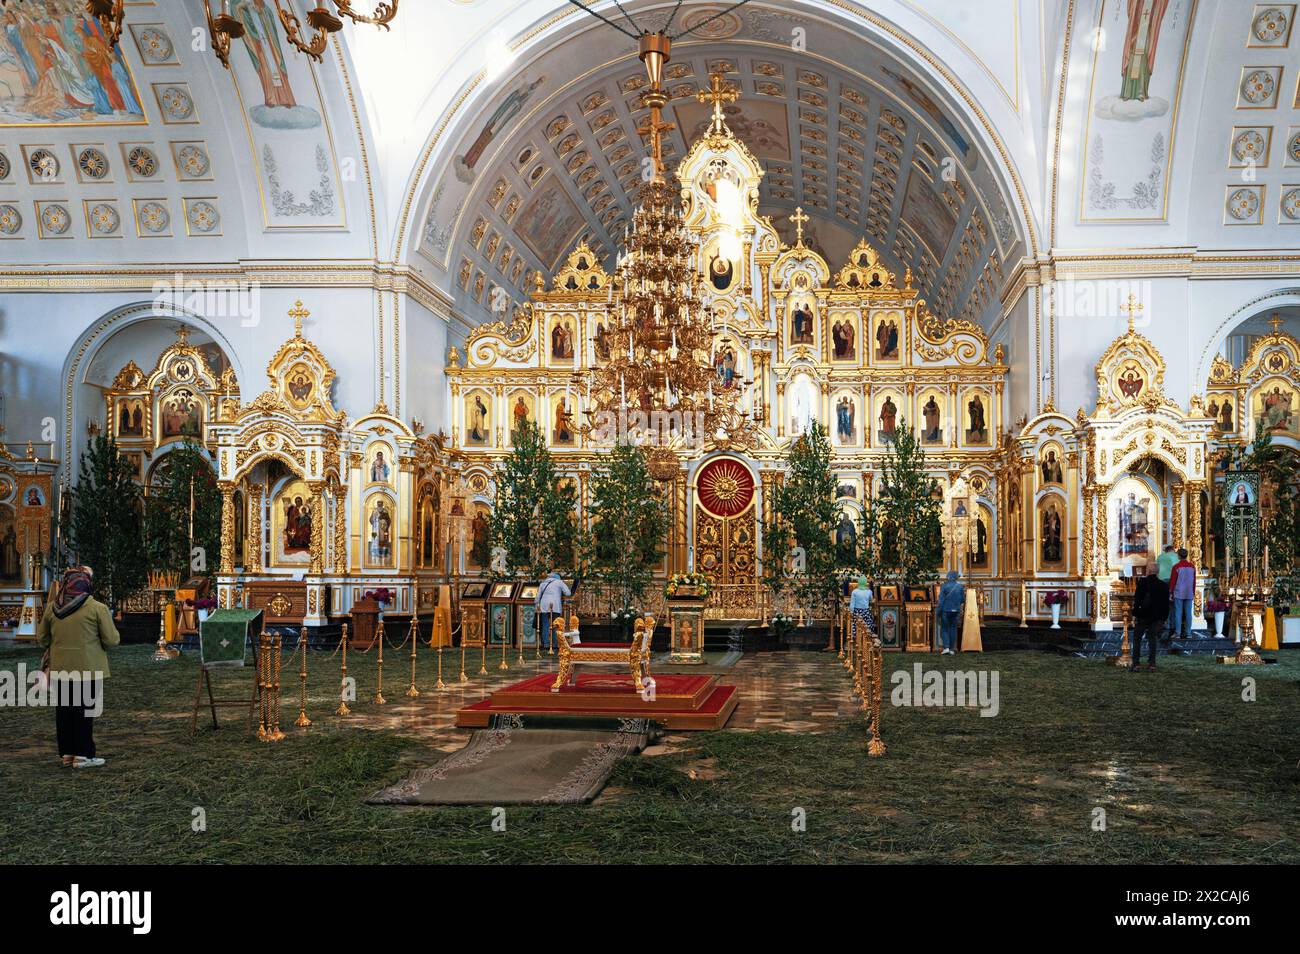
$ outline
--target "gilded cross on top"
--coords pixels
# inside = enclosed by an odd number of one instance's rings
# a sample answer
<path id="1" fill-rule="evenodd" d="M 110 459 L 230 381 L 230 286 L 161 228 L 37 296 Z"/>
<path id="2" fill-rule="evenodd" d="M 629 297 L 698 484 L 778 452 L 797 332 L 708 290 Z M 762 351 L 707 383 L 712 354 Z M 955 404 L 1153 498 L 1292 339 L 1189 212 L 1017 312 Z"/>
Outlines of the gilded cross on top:
<path id="1" fill-rule="evenodd" d="M 796 247 L 803 247 L 803 230 L 804 224 L 810 221 L 810 217 L 805 214 L 801 206 L 798 206 L 794 215 L 789 216 L 789 221 L 794 223 L 797 231 L 796 238 Z"/>
<path id="2" fill-rule="evenodd" d="M 722 109 L 723 105 L 736 102 L 740 96 L 739 90 L 729 83 L 725 83 L 721 74 L 717 72 L 710 74 L 710 88 L 697 93 L 698 102 L 713 104 L 712 132 L 722 132 L 726 130 L 725 122 Z"/>

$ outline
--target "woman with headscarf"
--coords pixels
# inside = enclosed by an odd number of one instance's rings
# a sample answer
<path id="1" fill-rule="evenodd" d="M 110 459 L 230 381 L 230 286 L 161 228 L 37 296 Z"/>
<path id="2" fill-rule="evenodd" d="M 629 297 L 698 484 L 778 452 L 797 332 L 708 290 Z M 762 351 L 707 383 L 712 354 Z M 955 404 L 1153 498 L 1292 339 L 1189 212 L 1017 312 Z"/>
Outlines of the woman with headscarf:
<path id="1" fill-rule="evenodd" d="M 865 626 L 868 634 L 874 637 L 875 633 L 874 619 L 870 607 L 873 594 L 866 577 L 859 576 L 857 585 L 850 595 L 850 612 L 856 626 Z"/>
<path id="2" fill-rule="evenodd" d="M 102 680 L 110 676 L 106 648 L 119 645 L 120 637 L 107 607 L 91 596 L 91 573 L 86 567 L 73 567 L 64 572 L 56 598 L 47 605 L 38 630 L 39 643 L 49 651 L 50 689 L 56 694 L 56 727 L 59 752 L 64 765 L 80 768 L 104 766 L 104 759 L 97 758 L 93 736 L 93 720 L 102 710 Z"/>

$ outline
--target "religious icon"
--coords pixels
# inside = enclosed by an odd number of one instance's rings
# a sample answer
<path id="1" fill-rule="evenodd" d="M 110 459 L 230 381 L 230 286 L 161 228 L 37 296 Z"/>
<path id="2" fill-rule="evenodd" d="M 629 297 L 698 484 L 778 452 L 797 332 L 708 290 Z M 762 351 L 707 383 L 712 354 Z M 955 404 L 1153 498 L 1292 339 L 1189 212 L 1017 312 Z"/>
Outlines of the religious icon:
<path id="1" fill-rule="evenodd" d="M 941 421 L 941 408 L 932 393 L 922 408 L 922 413 L 925 423 L 922 433 L 922 440 L 926 443 L 941 443 L 943 439 L 943 433 Z"/>
<path id="2" fill-rule="evenodd" d="M 1042 514 L 1041 562 L 1044 566 L 1059 564 L 1062 560 L 1062 532 L 1061 515 L 1054 500 L 1047 505 Z"/>
<path id="3" fill-rule="evenodd" d="M 574 340 L 574 335 L 571 321 L 567 319 L 561 319 L 553 326 L 551 338 L 551 355 L 554 360 L 571 361 L 574 356 L 573 344 Z"/>
<path id="4" fill-rule="evenodd" d="M 300 410 L 305 408 L 309 404 L 314 387 L 314 383 L 305 366 L 295 366 L 286 377 L 287 389 L 290 401 L 294 407 Z"/>
<path id="5" fill-rule="evenodd" d="M 15 582 L 21 578 L 21 555 L 19 551 L 13 510 L 7 506 L 0 506 L 0 566 L 0 581 Z"/>
<path id="6" fill-rule="evenodd" d="M 953 500 L 953 517 L 965 517 L 969 515 L 969 512 L 966 498 L 962 497 L 955 497 Z"/>
<path id="7" fill-rule="evenodd" d="M 1126 101 L 1144 101 L 1148 99 L 1150 81 L 1155 64 L 1161 24 L 1168 5 L 1168 0 L 1128 0 L 1129 19 L 1125 36 L 1121 69 L 1122 80 L 1120 98 Z"/>
<path id="8" fill-rule="evenodd" d="M 875 356 L 877 360 L 898 360 L 900 356 L 899 349 L 899 328 L 894 318 L 882 318 L 877 326 L 875 338 L 876 342 L 876 352 Z"/>
<path id="9" fill-rule="evenodd" d="M 286 495 L 284 502 L 283 551 L 287 554 L 310 552 L 313 515 L 312 516 L 310 501 L 305 501 L 301 495 L 295 495 L 290 498 Z"/>
<path id="10" fill-rule="evenodd" d="M 836 497 L 857 499 L 857 488 L 855 484 L 851 483 L 841 483 L 837 485 Z"/>
<path id="11" fill-rule="evenodd" d="M 982 509 L 977 517 L 974 547 L 970 555 L 970 567 L 975 568 L 988 568 L 988 525 L 986 515 Z"/>
<path id="12" fill-rule="evenodd" d="M 434 554 L 437 544 L 437 535 L 435 521 L 435 515 L 438 508 L 433 495 L 426 494 L 422 499 L 420 509 L 420 566 L 425 567 L 434 567 Z"/>
<path id="13" fill-rule="evenodd" d="M 1134 398 L 1143 390 L 1145 383 L 1144 379 L 1136 366 L 1130 365 L 1117 377 L 1117 385 L 1122 395 L 1127 398 Z"/>
<path id="14" fill-rule="evenodd" d="M 710 281 L 714 288 L 720 291 L 725 291 L 731 286 L 734 272 L 733 263 L 716 252 L 709 261 L 709 275 Z"/>
<path id="15" fill-rule="evenodd" d="M 985 409 L 980 395 L 976 392 L 967 404 L 968 426 L 965 437 L 967 444 L 987 444 L 989 438 L 985 415 Z"/>
<path id="16" fill-rule="evenodd" d="M 40 507 L 44 505 L 45 501 L 44 495 L 39 487 L 34 485 L 27 488 L 25 495 L 25 505 L 29 507 Z"/>
<path id="17" fill-rule="evenodd" d="M 814 340 L 813 323 L 813 314 L 806 304 L 796 307 L 791 317 L 791 344 L 812 344 Z"/>
<path id="18" fill-rule="evenodd" d="M 368 521 L 369 532 L 368 547 L 369 561 L 373 564 L 383 566 L 390 565 L 392 561 L 392 513 L 383 497 L 377 500 L 372 509 Z"/>
<path id="19" fill-rule="evenodd" d="M 611 350 L 610 342 L 611 332 L 605 327 L 604 323 L 598 320 L 596 324 L 594 335 L 594 350 L 597 361 L 602 363 L 609 362 Z"/>
<path id="20" fill-rule="evenodd" d="M 1295 397 L 1294 392 L 1275 385 L 1270 391 L 1261 391 L 1258 397 L 1257 428 L 1272 433 L 1285 433 L 1297 430 L 1296 416 L 1293 407 Z"/>
<path id="21" fill-rule="evenodd" d="M 816 407 L 819 393 L 818 389 L 811 379 L 805 375 L 799 375 L 789 390 L 791 435 L 800 435 L 806 432 L 816 418 Z"/>
<path id="22" fill-rule="evenodd" d="M 489 559 L 489 526 L 484 512 L 480 509 L 475 514 L 471 521 L 471 545 L 468 562 L 472 567 L 483 568 L 487 566 Z"/>
<path id="23" fill-rule="evenodd" d="M 836 419 L 837 435 L 841 443 L 851 444 L 856 442 L 855 405 L 851 397 L 844 395 L 836 404 Z"/>
<path id="24" fill-rule="evenodd" d="M 851 319 L 845 318 L 842 322 L 836 321 L 832 327 L 832 337 L 835 360 L 855 360 L 856 356 L 855 337 L 855 328 Z"/>
<path id="25" fill-rule="evenodd" d="M 187 436 L 197 437 L 200 432 L 200 405 L 193 392 L 183 389 L 177 391 L 162 401 L 161 409 L 162 436 L 168 438 Z"/>
<path id="26" fill-rule="evenodd" d="M 880 614 L 880 636 L 882 645 L 886 647 L 897 647 L 899 639 L 899 610 L 892 608 L 883 608 Z"/>
<path id="27" fill-rule="evenodd" d="M 895 438 L 897 407 L 891 397 L 887 396 L 881 406 L 879 417 L 880 429 L 878 433 L 880 443 L 892 442 Z"/>
<path id="28" fill-rule="evenodd" d="M 1119 551 L 1121 557 L 1136 554 L 1146 554 L 1150 551 L 1149 517 L 1150 501 L 1147 497 L 1138 502 L 1136 492 L 1129 492 L 1127 498 L 1119 500 L 1118 507 Z"/>
<path id="29" fill-rule="evenodd" d="M 492 645 L 508 644 L 510 640 L 510 624 L 511 608 L 509 604 L 492 604 L 491 609 L 490 641 Z"/>
<path id="30" fill-rule="evenodd" d="M 856 528 L 853 521 L 847 513 L 841 515 L 835 531 L 835 543 L 841 565 L 852 566 L 857 560 Z"/>
<path id="31" fill-rule="evenodd" d="M 381 449 L 376 454 L 370 468 L 370 481 L 373 483 L 387 483 L 389 478 L 390 470 L 390 465 L 386 462 L 384 453 Z"/>
<path id="32" fill-rule="evenodd" d="M 120 401 L 117 422 L 117 435 L 119 439 L 123 438 L 144 437 L 144 405 L 142 400 L 136 399 Z"/>
<path id="33" fill-rule="evenodd" d="M 736 358 L 733 349 L 729 346 L 724 346 L 717 354 L 715 360 L 715 370 L 718 387 L 723 390 L 728 390 L 733 386 L 736 370 Z"/>
<path id="34" fill-rule="evenodd" d="M 555 409 L 555 420 L 553 432 L 553 443 L 558 444 L 572 444 L 574 440 L 573 417 L 565 397 L 559 397 Z"/>
<path id="35" fill-rule="evenodd" d="M 528 422 L 529 418 L 529 409 L 527 404 L 523 395 L 518 395 L 514 406 L 512 410 L 513 426 L 513 431 L 517 431 L 524 427 Z"/>
<path id="36" fill-rule="evenodd" d="M 1218 425 L 1221 430 L 1226 431 L 1235 431 L 1232 402 L 1225 397 L 1218 416 Z"/>
<path id="37" fill-rule="evenodd" d="M 1063 475 L 1061 466 L 1054 449 L 1049 449 L 1040 465 L 1043 484 L 1063 484 Z"/>
<path id="38" fill-rule="evenodd" d="M 1253 491 L 1250 485 L 1244 481 L 1240 481 L 1235 484 L 1230 493 L 1229 498 L 1233 505 L 1248 505 L 1253 504 L 1255 499 Z"/>
<path id="39" fill-rule="evenodd" d="M 481 395 L 475 394 L 468 400 L 467 417 L 466 443 L 472 445 L 486 445 L 489 441 L 488 409 Z"/>

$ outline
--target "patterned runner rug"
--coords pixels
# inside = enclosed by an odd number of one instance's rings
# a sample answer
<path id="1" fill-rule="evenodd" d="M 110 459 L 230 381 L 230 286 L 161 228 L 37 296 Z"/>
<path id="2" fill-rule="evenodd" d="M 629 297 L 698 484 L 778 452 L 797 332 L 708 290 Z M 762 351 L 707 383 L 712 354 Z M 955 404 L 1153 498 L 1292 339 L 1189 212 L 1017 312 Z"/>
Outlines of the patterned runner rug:
<path id="1" fill-rule="evenodd" d="M 590 801 L 600 792 L 620 758 L 639 753 L 660 730 L 647 719 L 592 719 L 580 728 L 551 728 L 546 720 L 512 715 L 497 715 L 491 728 L 476 730 L 467 746 L 427 767 L 415 770 L 406 779 L 375 794 L 366 801 L 371 804 L 439 805 L 575 804 Z M 574 726 L 573 719 L 561 724 Z"/>

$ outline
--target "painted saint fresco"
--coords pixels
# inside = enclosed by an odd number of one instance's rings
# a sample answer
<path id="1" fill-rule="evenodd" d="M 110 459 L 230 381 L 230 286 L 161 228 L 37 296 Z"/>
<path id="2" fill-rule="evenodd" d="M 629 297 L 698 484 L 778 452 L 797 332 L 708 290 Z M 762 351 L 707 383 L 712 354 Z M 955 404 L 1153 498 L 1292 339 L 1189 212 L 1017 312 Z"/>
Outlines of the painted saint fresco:
<path id="1" fill-rule="evenodd" d="M 1165 216 L 1167 183 L 1187 48 L 1196 8 L 1179 0 L 1103 0 L 1097 26 L 1109 40 L 1094 47 L 1094 79 L 1088 126 L 1081 140 L 1084 151 L 1083 218 L 1161 221 Z"/>
<path id="2" fill-rule="evenodd" d="M 146 121 L 137 88 L 119 49 L 111 47 L 95 19 L 83 13 L 84 4 L 60 0 L 31 0 L 0 5 L 0 126 L 141 124 Z"/>
<path id="3" fill-rule="evenodd" d="M 579 230 L 586 221 L 560 182 L 553 177 L 534 197 L 520 213 L 515 225 L 516 232 L 529 248 L 547 268 L 551 268 L 574 244 Z"/>
<path id="4" fill-rule="evenodd" d="M 230 54 L 231 71 L 247 118 L 250 142 L 261 182 L 264 225 L 270 228 L 312 226 L 341 227 L 346 226 L 338 169 L 325 111 L 310 59 L 297 53 L 287 41 L 273 0 L 234 0 L 229 11 L 244 27 L 245 34 Z"/>

